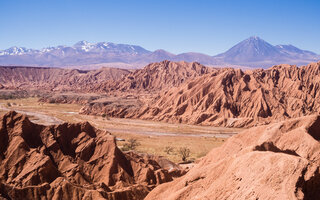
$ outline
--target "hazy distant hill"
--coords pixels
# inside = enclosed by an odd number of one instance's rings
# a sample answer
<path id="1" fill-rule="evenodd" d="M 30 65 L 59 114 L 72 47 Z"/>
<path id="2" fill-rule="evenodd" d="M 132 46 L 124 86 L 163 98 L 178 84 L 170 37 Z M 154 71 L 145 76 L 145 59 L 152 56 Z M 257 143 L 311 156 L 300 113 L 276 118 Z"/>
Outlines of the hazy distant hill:
<path id="1" fill-rule="evenodd" d="M 125 68 L 139 68 L 144 66 L 149 63 L 162 61 L 163 60 L 197 62 L 207 65 L 219 65 L 223 66 L 232 65 L 237 65 L 255 67 L 267 67 L 272 65 L 284 63 L 300 65 L 319 60 L 320 56 L 310 51 L 302 50 L 290 45 L 280 45 L 274 46 L 257 37 L 250 37 L 236 45 L 224 53 L 215 56 L 211 56 L 204 54 L 192 52 L 175 55 L 164 50 L 149 51 L 137 45 L 117 44 L 108 42 L 90 43 L 86 41 L 81 41 L 72 46 L 61 46 L 44 48 L 40 50 L 30 49 L 19 47 L 12 47 L 6 50 L 0 51 L 0 65 L 21 65 L 65 67 L 67 66 L 83 68 L 94 68 L 102 66 L 111 66 Z"/>

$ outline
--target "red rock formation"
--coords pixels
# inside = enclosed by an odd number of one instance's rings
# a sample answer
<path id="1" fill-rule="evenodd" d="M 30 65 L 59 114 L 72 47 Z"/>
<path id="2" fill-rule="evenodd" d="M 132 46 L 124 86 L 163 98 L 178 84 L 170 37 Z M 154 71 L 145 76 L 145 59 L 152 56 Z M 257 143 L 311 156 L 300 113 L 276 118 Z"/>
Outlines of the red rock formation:
<path id="1" fill-rule="evenodd" d="M 152 92 L 157 92 L 164 89 L 168 89 L 172 87 L 178 86 L 185 82 L 194 78 L 211 72 L 217 69 L 206 67 L 196 62 L 189 63 L 187 62 L 174 62 L 166 60 L 158 63 L 152 63 L 148 65 L 141 69 L 135 71 L 127 75 L 120 80 L 116 82 L 112 89 L 124 92 L 128 92 L 133 91 L 134 93 L 147 91 Z"/>
<path id="2" fill-rule="evenodd" d="M 133 117 L 162 121 L 177 122 L 218 126 L 242 127 L 268 123 L 275 121 L 307 115 L 319 113 L 320 109 L 320 63 L 315 63 L 299 68 L 295 66 L 285 65 L 275 66 L 266 70 L 256 70 L 244 72 L 238 69 L 223 69 L 190 81 L 180 86 L 164 92 L 150 102 L 142 108 Z"/>
<path id="3" fill-rule="evenodd" d="M 112 97 L 96 100 L 98 101 L 92 101 L 81 109 L 80 113 L 87 114 L 100 115 L 104 113 L 112 117 L 136 117 L 136 115 L 139 111 L 142 105 L 151 98 L 156 95 L 162 90 L 167 90 L 173 87 L 179 86 L 185 82 L 192 79 L 209 73 L 213 71 L 217 71 L 217 69 L 206 67 L 196 62 L 191 63 L 183 62 L 162 61 L 158 63 L 152 63 L 141 69 L 130 73 L 112 84 L 109 82 L 100 84 L 96 86 L 97 90 L 109 92 L 111 94 L 121 96 L 119 97 Z"/>
<path id="4" fill-rule="evenodd" d="M 0 197 L 7 199 L 116 199 L 143 199 L 149 191 L 157 185 L 172 180 L 172 177 L 182 175 L 178 173 L 174 173 L 161 167 L 156 160 L 131 153 L 124 154 L 117 148 L 114 136 L 104 131 L 95 129 L 88 122 L 75 124 L 65 124 L 53 126 L 43 126 L 32 123 L 26 116 L 14 112 L 10 112 L 1 117 L 0 134 Z"/>
<path id="5" fill-rule="evenodd" d="M 148 65 L 142 69 L 133 72 L 125 76 L 120 80 L 110 84 L 110 82 L 101 84 L 96 87 L 101 90 L 110 92 L 112 94 L 120 94 L 119 97 L 111 97 L 98 99 L 97 101 L 92 101 L 85 106 L 80 111 L 80 113 L 97 115 L 106 114 L 111 117 L 119 117 L 121 118 L 126 117 L 128 118 L 136 116 L 142 106 L 151 98 L 156 95 L 162 90 L 167 90 L 173 87 L 178 86 L 191 79 L 192 79 L 217 70 L 212 68 L 208 68 L 195 62 L 194 63 L 180 62 L 163 61 L 158 63 L 153 63 Z M 141 93 L 147 96 L 141 96 Z"/>
<path id="6" fill-rule="evenodd" d="M 293 119 L 266 126 L 262 126 L 249 129 L 230 138 L 219 148 L 214 149 L 184 176 L 177 179 L 172 182 L 161 185 L 155 188 L 145 199 L 148 200 L 177 200 L 228 199 L 281 199 L 285 200 L 302 199 L 320 199 L 320 142 L 320 116 L 314 115 Z"/>

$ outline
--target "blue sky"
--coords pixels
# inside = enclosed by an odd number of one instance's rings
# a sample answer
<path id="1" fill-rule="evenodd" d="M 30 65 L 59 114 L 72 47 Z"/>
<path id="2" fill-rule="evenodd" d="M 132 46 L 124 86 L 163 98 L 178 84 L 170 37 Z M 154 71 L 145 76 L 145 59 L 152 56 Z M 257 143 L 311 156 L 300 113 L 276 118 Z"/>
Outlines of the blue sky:
<path id="1" fill-rule="evenodd" d="M 30 48 L 38 48 L 61 45 L 71 45 L 81 40 L 86 40 L 90 42 L 97 42 L 101 41 L 139 45 L 149 50 L 164 49 L 173 53 L 192 52 L 199 52 L 214 55 L 225 51 L 235 44 L 251 36 L 258 36 L 272 44 L 292 44 L 300 48 L 310 50 L 320 54 L 320 0 L 216 0 L 135 0 L 121 1 L 117 0 L 0 0 L 0 49 L 5 49 L 15 45 Z"/>

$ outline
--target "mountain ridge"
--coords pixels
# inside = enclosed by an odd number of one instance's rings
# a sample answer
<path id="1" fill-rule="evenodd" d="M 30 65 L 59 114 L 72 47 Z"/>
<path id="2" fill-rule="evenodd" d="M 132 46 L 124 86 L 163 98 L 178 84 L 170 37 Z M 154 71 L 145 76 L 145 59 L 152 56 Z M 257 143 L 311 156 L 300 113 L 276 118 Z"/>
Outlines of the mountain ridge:
<path id="1" fill-rule="evenodd" d="M 15 46 L 5 50 L 0 50 L 0 65 L 21 65 L 38 66 L 61 67 L 69 67 L 73 68 L 82 66 L 82 69 L 90 69 L 89 65 L 95 69 L 94 65 L 105 64 L 117 66 L 122 65 L 126 68 L 140 68 L 152 62 L 159 62 L 165 60 L 175 61 L 198 62 L 207 65 L 214 65 L 227 66 L 234 65 L 250 67 L 268 67 L 272 65 L 287 63 L 288 64 L 302 65 L 320 60 L 320 55 L 310 51 L 300 49 L 292 45 L 272 45 L 257 36 L 254 36 L 240 42 L 225 52 L 214 56 L 196 52 L 190 52 L 174 54 L 162 49 L 151 51 L 137 45 L 123 44 L 118 44 L 110 42 L 104 42 L 92 43 L 82 40 L 71 46 L 60 45 L 55 47 L 48 47 L 41 50 Z"/>
<path id="2" fill-rule="evenodd" d="M 233 64 L 249 66 L 253 67 L 258 64 L 263 67 L 279 64 L 287 64 L 304 65 L 307 60 L 314 61 L 320 58 L 316 53 L 309 51 L 300 49 L 292 45 L 277 45 L 273 46 L 264 40 L 256 36 L 254 36 L 242 41 L 231 48 L 225 52 L 213 57 L 227 63 Z"/>

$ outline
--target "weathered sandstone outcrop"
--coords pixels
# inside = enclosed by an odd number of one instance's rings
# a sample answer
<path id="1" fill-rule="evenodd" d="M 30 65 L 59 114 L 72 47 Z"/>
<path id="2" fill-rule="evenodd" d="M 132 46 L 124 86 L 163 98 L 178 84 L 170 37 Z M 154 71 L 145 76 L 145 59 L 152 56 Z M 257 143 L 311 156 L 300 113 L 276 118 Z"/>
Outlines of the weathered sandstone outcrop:
<path id="1" fill-rule="evenodd" d="M 177 179 L 172 182 L 161 185 L 155 188 L 146 198 L 146 200 L 181 200 L 226 199 L 234 200 L 245 199 L 280 199 L 284 200 L 305 199 L 320 199 L 320 141 L 320 115 L 312 115 L 310 116 L 298 118 L 249 129 L 230 138 L 220 147 L 212 150 L 193 168 L 184 176 Z"/>
<path id="2" fill-rule="evenodd" d="M 239 69 L 222 69 L 187 82 L 179 87 L 163 92 L 139 110 L 133 117 L 152 120 L 174 122 L 219 126 L 240 127 L 248 127 L 296 117 L 319 113 L 320 109 L 320 63 L 315 63 L 299 68 L 295 66 L 285 65 L 275 66 L 266 70 L 256 70 L 243 72 Z"/>
<path id="3" fill-rule="evenodd" d="M 60 125 L 50 126 L 45 126 L 34 124 L 24 115 L 19 114 L 15 112 L 10 112 L 1 117 L 0 123 L 0 197 L 6 199 L 108 199 L 112 200 L 123 199 L 143 199 L 156 185 L 173 180 L 173 177 L 179 176 L 183 174 L 178 167 L 175 166 L 171 169 L 158 162 L 152 157 L 139 155 L 132 152 L 124 153 L 119 150 L 116 145 L 115 138 L 108 132 L 96 129 L 87 122 L 75 124 L 71 124 L 65 123 Z M 171 163 L 171 167 L 175 164 Z"/>

